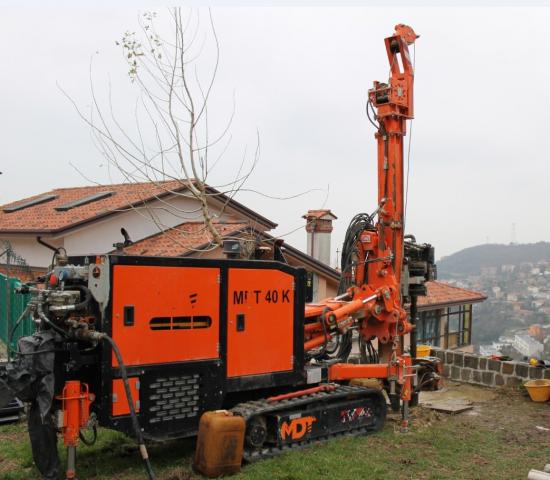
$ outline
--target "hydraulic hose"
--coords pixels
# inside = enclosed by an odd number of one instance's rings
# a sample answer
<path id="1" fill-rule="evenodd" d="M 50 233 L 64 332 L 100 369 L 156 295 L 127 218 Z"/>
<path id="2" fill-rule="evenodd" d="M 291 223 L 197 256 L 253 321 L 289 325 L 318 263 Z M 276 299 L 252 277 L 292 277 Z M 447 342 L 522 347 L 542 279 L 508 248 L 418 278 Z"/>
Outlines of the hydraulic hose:
<path id="1" fill-rule="evenodd" d="M 8 355 L 8 362 L 11 358 L 11 357 L 10 353 L 13 351 L 11 347 L 13 339 L 14 334 L 17 329 L 26 315 L 30 314 L 30 309 L 28 305 L 27 306 L 16 322 L 15 324 L 10 331 L 8 339 L 7 349 Z"/>
<path id="2" fill-rule="evenodd" d="M 151 465 L 141 429 L 136 413 L 134 402 L 128 379 L 126 368 L 123 362 L 121 353 L 116 343 L 112 338 L 105 334 L 101 334 L 101 338 L 107 341 L 111 346 L 118 363 L 122 377 L 127 400 L 131 416 L 132 424 L 138 443 L 141 456 L 144 462 L 145 467 L 149 480 L 155 480 L 155 476 Z"/>
<path id="3" fill-rule="evenodd" d="M 82 285 L 75 285 L 70 287 L 70 288 L 74 288 L 80 291 L 84 294 L 84 299 L 80 302 L 76 304 L 75 303 L 74 310 L 78 311 L 85 309 L 88 305 L 92 298 L 92 295 L 90 290 L 86 287 Z"/>

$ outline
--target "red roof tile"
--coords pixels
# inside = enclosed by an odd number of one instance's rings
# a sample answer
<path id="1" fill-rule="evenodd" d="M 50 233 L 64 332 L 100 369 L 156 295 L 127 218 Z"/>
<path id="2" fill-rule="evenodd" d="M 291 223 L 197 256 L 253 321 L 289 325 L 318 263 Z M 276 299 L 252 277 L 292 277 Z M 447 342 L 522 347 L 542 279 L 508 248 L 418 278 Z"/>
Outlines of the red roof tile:
<path id="1" fill-rule="evenodd" d="M 35 196 L 0 206 L 0 233 L 26 233 L 59 232 L 71 227 L 94 220 L 119 211 L 124 211 L 157 197 L 161 197 L 185 190 L 186 186 L 185 180 L 171 180 L 173 181 L 117 184 L 55 189 Z M 59 211 L 55 208 L 71 202 L 81 200 L 92 195 L 107 191 L 115 193 L 108 197 L 64 211 Z M 231 206 L 270 228 L 274 228 L 276 224 L 231 199 Z M 25 204 L 46 195 L 55 195 L 54 199 L 46 202 L 11 212 L 4 212 L 5 208 Z M 230 201 L 227 197 L 211 187 L 207 187 L 209 192 L 220 196 L 223 201 Z"/>
<path id="2" fill-rule="evenodd" d="M 308 212 L 301 217 L 305 219 L 312 218 L 317 218 L 319 219 L 326 215 L 331 215 L 334 219 L 338 219 L 337 218 L 332 212 L 330 209 L 311 209 L 313 210 L 308 210 Z"/>
<path id="3" fill-rule="evenodd" d="M 156 234 L 141 240 L 129 246 L 124 248 L 124 252 L 129 255 L 165 256 L 170 257 L 184 255 L 194 250 L 203 249 L 203 247 L 213 240 L 210 233 L 202 222 L 188 222 L 162 232 Z M 229 223 L 225 224 L 219 223 L 215 225 L 220 235 L 226 237 L 242 231 L 249 226 L 244 223 Z"/>
<path id="4" fill-rule="evenodd" d="M 487 296 L 478 292 L 457 287 L 438 281 L 430 281 L 426 283 L 428 293 L 427 296 L 422 296 L 418 297 L 418 308 L 424 310 L 430 309 L 432 307 L 442 307 L 448 305 L 453 305 L 469 303 L 476 303 L 485 300 Z"/>

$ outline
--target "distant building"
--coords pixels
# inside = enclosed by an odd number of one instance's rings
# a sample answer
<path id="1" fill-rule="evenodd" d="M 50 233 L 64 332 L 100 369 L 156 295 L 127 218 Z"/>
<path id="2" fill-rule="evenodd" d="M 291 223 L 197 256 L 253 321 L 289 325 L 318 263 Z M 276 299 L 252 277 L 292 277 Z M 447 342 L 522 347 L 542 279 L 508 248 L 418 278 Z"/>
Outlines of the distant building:
<path id="1" fill-rule="evenodd" d="M 489 356 L 496 355 L 500 356 L 502 354 L 499 347 L 498 349 L 494 343 L 490 345 L 480 345 L 479 350 L 479 354 L 482 356 Z"/>
<path id="2" fill-rule="evenodd" d="M 522 335 L 516 334 L 514 340 L 513 347 L 519 352 L 525 356 L 530 357 L 535 356 L 539 356 L 543 351 L 544 347 L 542 343 L 534 339 L 528 335 Z"/>
<path id="3" fill-rule="evenodd" d="M 438 281 L 427 282 L 428 295 L 424 297 L 419 297 L 418 304 L 417 337 L 418 343 L 431 345 L 447 349 L 458 349 L 466 351 L 473 351 L 472 341 L 473 304 L 482 302 L 488 297 L 484 294 L 471 290 L 460 288 Z"/>

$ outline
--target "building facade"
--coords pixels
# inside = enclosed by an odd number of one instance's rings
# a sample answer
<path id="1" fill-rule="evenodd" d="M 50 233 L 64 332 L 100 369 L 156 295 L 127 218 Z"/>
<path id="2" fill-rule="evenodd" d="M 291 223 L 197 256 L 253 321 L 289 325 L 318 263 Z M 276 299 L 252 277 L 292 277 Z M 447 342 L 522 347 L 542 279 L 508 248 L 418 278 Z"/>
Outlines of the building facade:
<path id="1" fill-rule="evenodd" d="M 474 304 L 484 301 L 487 297 L 481 293 L 453 286 L 437 281 L 429 281 L 427 285 L 427 296 L 418 298 L 418 316 L 416 325 L 417 343 L 448 349 L 457 349 L 465 351 L 473 351 L 472 340 L 472 331 L 474 312 Z"/>
<path id="2" fill-rule="evenodd" d="M 204 224 L 199 201 L 189 193 L 187 180 L 118 184 L 56 189 L 1 206 L 0 211 L 0 243 L 4 241 L 18 257 L 24 260 L 34 275 L 45 272 L 51 261 L 52 251 L 37 242 L 37 236 L 54 247 L 65 249 L 68 255 L 94 255 L 112 252 L 117 243 L 123 242 L 121 227 L 128 233 L 132 243 L 123 248 L 126 254 L 154 256 L 183 256 L 217 258 L 225 258 L 222 246 L 213 245 L 211 236 Z M 242 255 L 250 255 L 259 250 L 265 258 L 273 258 L 277 249 L 280 259 L 291 265 L 306 268 L 313 282 L 312 301 L 336 295 L 340 276 L 339 272 L 323 261 L 324 256 L 306 254 L 270 234 L 277 224 L 215 189 L 207 186 L 208 204 L 216 229 L 224 239 L 238 241 L 243 247 Z M 9 259 L 0 256 L 0 272 L 10 270 Z"/>

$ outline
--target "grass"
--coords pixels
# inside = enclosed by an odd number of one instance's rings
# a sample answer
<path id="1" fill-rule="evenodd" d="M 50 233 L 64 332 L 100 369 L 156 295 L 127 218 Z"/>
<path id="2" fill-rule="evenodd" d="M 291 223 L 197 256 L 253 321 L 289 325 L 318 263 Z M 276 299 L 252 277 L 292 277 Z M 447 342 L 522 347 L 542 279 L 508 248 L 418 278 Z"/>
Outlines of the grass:
<path id="1" fill-rule="evenodd" d="M 312 480 L 330 478 L 348 480 L 361 478 L 378 479 L 444 480 L 449 479 L 524 479 L 531 468 L 541 469 L 550 460 L 550 432 L 535 428 L 538 424 L 550 427 L 550 409 L 548 405 L 533 404 L 519 396 L 513 399 L 503 398 L 483 408 L 481 414 L 449 416 L 417 409 L 413 419 L 413 428 L 409 434 L 399 434 L 395 420 L 390 420 L 379 434 L 366 437 L 344 438 L 246 466 L 234 480 Z M 116 432 L 101 429 L 98 441 L 93 447 L 79 446 L 77 469 L 80 480 L 103 479 L 137 480 L 145 478 L 136 448 L 131 440 Z M 33 465 L 24 424 L 0 426 L 0 478 L 8 480 L 37 479 L 38 475 Z M 150 446 L 150 455 L 159 480 L 188 480 L 200 478 L 191 469 L 194 443 L 191 439 Z"/>

